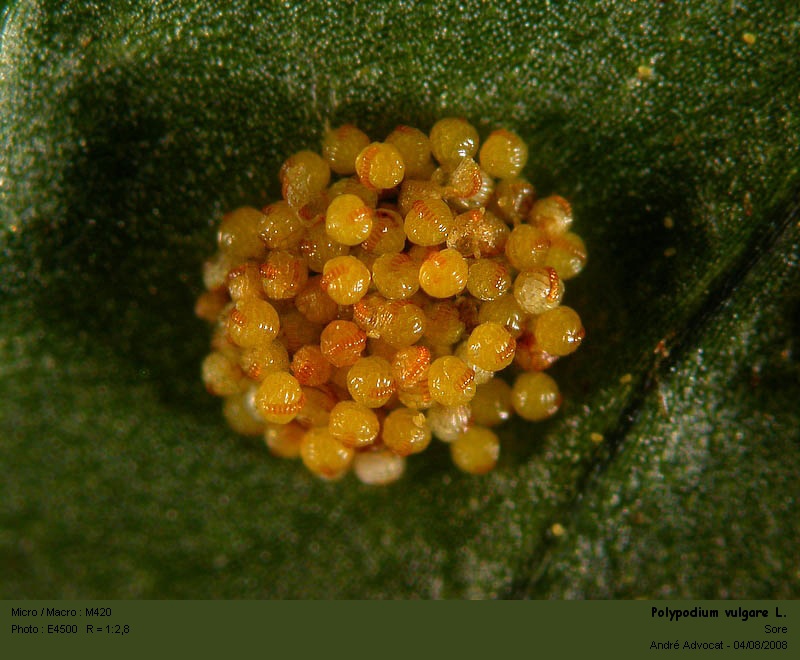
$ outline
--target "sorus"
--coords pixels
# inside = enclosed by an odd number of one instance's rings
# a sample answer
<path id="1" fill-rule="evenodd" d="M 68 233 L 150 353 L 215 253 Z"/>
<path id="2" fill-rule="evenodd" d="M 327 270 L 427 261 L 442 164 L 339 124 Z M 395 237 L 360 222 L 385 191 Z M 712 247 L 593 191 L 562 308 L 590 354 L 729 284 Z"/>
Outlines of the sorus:
<path id="1" fill-rule="evenodd" d="M 211 324 L 211 351 L 202 364 L 202 379 L 209 393 L 223 398 L 223 415 L 234 432 L 262 437 L 272 455 L 300 459 L 310 472 L 324 479 L 339 479 L 352 469 L 363 484 L 386 485 L 402 477 L 408 458 L 427 449 L 433 435 L 450 445 L 452 460 L 460 470 L 477 476 L 494 468 L 500 455 L 500 439 L 491 429 L 515 415 L 534 422 L 558 413 L 562 398 L 557 384 L 544 370 L 579 347 L 586 334 L 578 313 L 562 303 L 565 281 L 579 275 L 587 261 L 586 245 L 572 229 L 574 211 L 559 194 L 537 199 L 534 185 L 524 177 L 529 150 L 519 134 L 506 127 L 489 132 L 481 146 L 478 130 L 465 118 L 447 117 L 434 123 L 429 133 L 401 123 L 381 142 L 348 122 L 324 131 L 321 155 L 305 149 L 287 158 L 279 172 L 282 197 L 262 208 L 242 207 L 223 216 L 217 236 L 217 253 L 203 264 L 203 291 L 194 312 Z"/>

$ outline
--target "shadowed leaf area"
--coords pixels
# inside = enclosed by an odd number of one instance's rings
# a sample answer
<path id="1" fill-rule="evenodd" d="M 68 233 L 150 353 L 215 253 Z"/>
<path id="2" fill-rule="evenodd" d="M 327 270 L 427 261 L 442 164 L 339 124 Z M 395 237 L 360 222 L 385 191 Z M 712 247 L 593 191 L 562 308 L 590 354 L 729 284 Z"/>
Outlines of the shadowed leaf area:
<path id="1" fill-rule="evenodd" d="M 113 3 L 89 10 L 84 2 L 30 2 L 18 2 L 5 14 L 0 57 L 0 224 L 0 597 L 241 598 L 294 597 L 431 598 L 800 597 L 798 502 L 800 498 L 800 380 L 799 173 L 800 11 L 794 2 L 582 3 L 419 3 L 231 2 L 224 12 L 209 2 Z M 502 462 L 488 477 L 457 473 L 442 442 L 411 460 L 406 478 L 387 488 L 362 487 L 353 477 L 329 485 L 230 432 L 198 378 L 209 330 L 192 315 L 203 261 L 214 248 L 214 226 L 224 210 L 277 198 L 277 171 L 284 158 L 300 148 L 318 148 L 324 123 L 355 122 L 378 140 L 401 121 L 428 130 L 437 117 L 465 115 L 486 135 L 494 126 L 515 129 L 532 148 L 525 173 L 543 194 L 558 192 L 571 200 L 591 257 L 586 271 L 568 286 L 565 302 L 580 311 L 589 335 L 581 351 L 552 368 L 566 398 L 562 412 L 545 424 L 512 423 L 501 429 Z"/>

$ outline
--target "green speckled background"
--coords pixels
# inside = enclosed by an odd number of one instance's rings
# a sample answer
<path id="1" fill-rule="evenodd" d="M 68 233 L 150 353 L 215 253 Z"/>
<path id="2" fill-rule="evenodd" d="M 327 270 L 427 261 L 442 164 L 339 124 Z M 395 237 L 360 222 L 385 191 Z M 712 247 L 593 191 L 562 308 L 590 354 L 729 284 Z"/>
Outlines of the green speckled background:
<path id="1" fill-rule="evenodd" d="M 477 6 L 445 1 L 434 9 L 417 3 L 230 2 L 225 9 L 196 1 L 95 3 L 18 1 L 4 14 L 0 63 L 0 597 L 129 598 L 634 598 L 800 598 L 800 372 L 797 355 L 800 329 L 800 64 L 800 9 L 794 2 L 511 2 Z M 442 443 L 410 461 L 406 479 L 385 489 L 313 480 L 299 464 L 273 459 L 259 443 L 234 437 L 199 381 L 199 364 L 208 344 L 207 328 L 192 315 L 203 260 L 213 248 L 213 228 L 223 209 L 276 197 L 278 166 L 292 150 L 318 146 L 324 122 L 354 121 L 378 139 L 400 121 L 426 128 L 444 114 L 466 115 L 485 135 L 496 125 L 517 130 L 532 147 L 526 173 L 542 193 L 557 192 L 571 199 L 591 257 L 585 273 L 569 285 L 565 301 L 581 311 L 589 335 L 582 350 L 552 369 L 567 399 L 560 415 L 545 424 L 504 426 L 501 466 L 486 478 L 457 474 Z M 640 65 L 653 68 L 649 81 L 636 77 Z M 548 531 L 555 522 L 566 530 L 558 539 Z"/>

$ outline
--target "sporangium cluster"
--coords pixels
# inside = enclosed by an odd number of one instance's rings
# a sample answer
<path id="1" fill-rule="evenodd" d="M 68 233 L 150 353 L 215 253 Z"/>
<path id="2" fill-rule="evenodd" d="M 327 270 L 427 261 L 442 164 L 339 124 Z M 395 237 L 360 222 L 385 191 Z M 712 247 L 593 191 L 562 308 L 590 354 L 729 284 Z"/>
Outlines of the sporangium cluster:
<path id="1" fill-rule="evenodd" d="M 494 130 L 481 144 L 477 129 L 463 118 L 448 117 L 436 122 L 428 133 L 401 124 L 380 142 L 351 124 L 324 131 L 320 154 L 306 149 L 289 157 L 280 168 L 281 199 L 261 209 L 242 207 L 223 216 L 217 236 L 218 251 L 204 266 L 205 291 L 197 301 L 196 314 L 213 324 L 211 351 L 201 366 L 206 390 L 224 399 L 223 413 L 237 433 L 262 437 L 275 456 L 300 459 L 314 475 L 335 480 L 352 470 L 364 484 L 389 484 L 402 476 L 408 457 L 426 450 L 433 436 L 450 445 L 453 462 L 466 473 L 483 474 L 495 467 L 501 449 L 494 428 L 515 415 L 535 422 L 555 415 L 563 401 L 557 383 L 544 371 L 580 346 L 585 332 L 577 312 L 562 304 L 566 282 L 582 270 L 587 260 L 584 242 L 571 229 L 573 218 L 569 202 L 557 195 L 537 197 L 534 186 L 521 175 L 528 158 L 527 144 L 511 130 Z"/>

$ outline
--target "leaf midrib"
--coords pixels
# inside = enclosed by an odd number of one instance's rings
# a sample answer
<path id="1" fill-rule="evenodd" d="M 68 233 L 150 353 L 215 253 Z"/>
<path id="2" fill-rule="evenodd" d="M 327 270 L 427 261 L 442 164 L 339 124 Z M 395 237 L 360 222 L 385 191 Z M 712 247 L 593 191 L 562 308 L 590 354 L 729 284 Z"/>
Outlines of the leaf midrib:
<path id="1" fill-rule="evenodd" d="M 708 293 L 698 300 L 690 314 L 686 315 L 681 323 L 674 325 L 665 332 L 665 337 L 672 338 L 663 345 L 669 353 L 655 352 L 642 356 L 642 364 L 628 400 L 604 435 L 603 445 L 596 448 L 580 473 L 572 496 L 554 509 L 541 529 L 548 530 L 557 522 L 570 528 L 570 522 L 577 518 L 590 492 L 603 476 L 631 445 L 628 441 L 630 433 L 641 417 L 645 403 L 658 385 L 660 378 L 665 377 L 697 344 L 696 340 L 719 313 L 746 277 L 770 256 L 773 247 L 790 232 L 800 217 L 800 185 L 795 192 L 787 196 L 788 201 L 779 204 L 765 214 L 769 231 L 761 233 L 755 232 L 745 248 L 728 264 L 707 289 Z M 537 593 L 538 587 L 559 547 L 557 540 L 545 532 L 528 556 L 519 561 L 518 575 L 502 598 L 511 599 L 525 598 Z"/>

